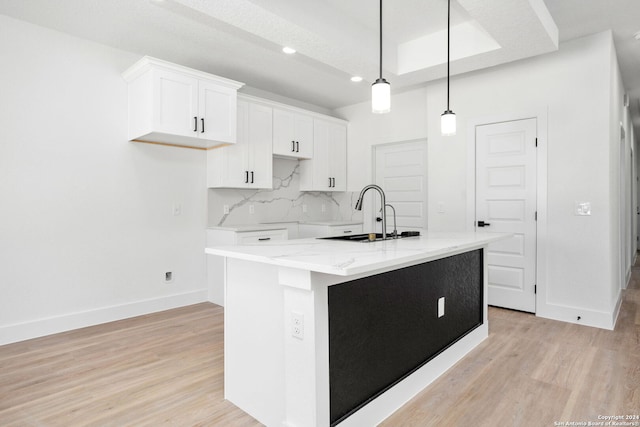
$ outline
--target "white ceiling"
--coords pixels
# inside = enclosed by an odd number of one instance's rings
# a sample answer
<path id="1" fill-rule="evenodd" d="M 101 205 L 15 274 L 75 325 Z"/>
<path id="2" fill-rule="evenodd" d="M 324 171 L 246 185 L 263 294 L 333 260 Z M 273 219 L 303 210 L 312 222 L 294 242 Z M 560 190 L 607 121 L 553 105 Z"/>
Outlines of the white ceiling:
<path id="1" fill-rule="evenodd" d="M 378 0 L 0 0 L 0 13 L 128 51 L 156 57 L 243 82 L 252 87 L 330 109 L 367 100 L 370 95 L 370 85 L 378 76 Z M 452 0 L 451 74 L 458 74 L 556 50 L 559 42 L 612 28 L 625 84 L 637 113 L 640 96 L 640 43 L 632 37 L 640 28 L 640 6 L 639 0 L 615 0 L 616 8 L 611 8 L 612 0 Z M 386 0 L 383 6 L 384 58 L 383 76 L 391 82 L 394 91 L 411 88 L 446 75 L 446 0 Z M 280 52 L 282 45 L 294 46 L 298 52 L 291 57 Z M 349 78 L 353 75 L 363 76 L 364 82 L 352 83 Z"/>

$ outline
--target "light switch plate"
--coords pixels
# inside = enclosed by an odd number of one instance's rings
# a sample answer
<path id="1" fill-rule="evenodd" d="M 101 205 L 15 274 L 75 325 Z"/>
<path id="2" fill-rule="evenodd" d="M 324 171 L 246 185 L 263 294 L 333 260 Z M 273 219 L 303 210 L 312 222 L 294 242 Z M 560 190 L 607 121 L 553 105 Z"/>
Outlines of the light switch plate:
<path id="1" fill-rule="evenodd" d="M 591 214 L 591 202 L 577 201 L 575 203 L 575 207 L 574 212 L 576 216 L 590 216 Z"/>

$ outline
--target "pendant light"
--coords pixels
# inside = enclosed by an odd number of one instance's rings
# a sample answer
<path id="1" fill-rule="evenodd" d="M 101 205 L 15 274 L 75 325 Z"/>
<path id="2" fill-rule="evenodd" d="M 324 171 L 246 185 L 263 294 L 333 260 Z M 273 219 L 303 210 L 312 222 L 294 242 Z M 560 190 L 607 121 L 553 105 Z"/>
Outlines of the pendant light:
<path id="1" fill-rule="evenodd" d="M 451 0 L 448 0 L 448 13 L 447 36 L 447 108 L 441 116 L 441 132 L 443 136 L 450 136 L 456 134 L 456 116 L 454 112 L 450 109 L 449 104 L 450 82 L 449 84 L 450 76 L 450 6 Z"/>
<path id="2" fill-rule="evenodd" d="M 374 113 L 381 114 L 390 112 L 390 85 L 382 76 L 382 0 L 380 0 L 380 43 L 379 47 L 380 55 L 380 66 L 379 64 L 380 76 L 372 85 L 372 112 Z"/>

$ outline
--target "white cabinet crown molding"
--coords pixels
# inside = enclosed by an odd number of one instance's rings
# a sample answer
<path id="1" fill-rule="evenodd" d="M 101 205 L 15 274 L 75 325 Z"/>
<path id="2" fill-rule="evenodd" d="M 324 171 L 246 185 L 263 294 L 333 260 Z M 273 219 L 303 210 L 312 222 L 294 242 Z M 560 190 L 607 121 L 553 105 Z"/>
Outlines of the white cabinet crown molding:
<path id="1" fill-rule="evenodd" d="M 239 92 L 238 95 L 238 100 L 244 100 L 249 102 L 262 104 L 270 107 L 293 112 L 311 117 L 313 118 L 344 125 L 348 125 L 349 122 L 346 120 L 297 107 L 275 101 L 246 94 Z"/>
<path id="2" fill-rule="evenodd" d="M 138 61 L 122 73 L 123 78 L 128 82 L 131 82 L 154 66 L 181 73 L 186 74 L 199 79 L 203 79 L 212 81 L 219 85 L 228 87 L 237 90 L 246 84 L 236 81 L 201 71 L 186 67 L 156 58 L 148 56 L 145 56 Z"/>

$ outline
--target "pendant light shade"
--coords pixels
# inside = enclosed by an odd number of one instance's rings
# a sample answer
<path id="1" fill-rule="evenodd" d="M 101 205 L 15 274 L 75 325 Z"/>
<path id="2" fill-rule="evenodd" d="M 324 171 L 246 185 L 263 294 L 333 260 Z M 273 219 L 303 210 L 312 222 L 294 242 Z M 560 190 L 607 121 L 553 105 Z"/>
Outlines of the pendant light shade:
<path id="1" fill-rule="evenodd" d="M 450 83 L 450 6 L 451 0 L 448 0 L 448 12 L 447 35 L 447 108 L 441 116 L 441 134 L 444 136 L 451 136 L 456 134 L 456 117 L 454 112 L 450 109 L 449 105 Z"/>
<path id="2" fill-rule="evenodd" d="M 384 78 L 378 78 L 372 86 L 372 112 L 374 113 L 381 114 L 390 112 L 390 85 Z"/>
<path id="3" fill-rule="evenodd" d="M 379 77 L 372 85 L 372 112 L 374 113 L 381 114 L 390 112 L 390 84 L 382 76 L 382 0 L 379 1 L 380 19 L 379 25 L 380 31 L 379 47 L 380 57 L 379 67 L 380 73 Z"/>
<path id="4" fill-rule="evenodd" d="M 456 134 L 456 115 L 450 110 L 446 110 L 441 116 L 441 132 L 443 136 L 451 136 Z"/>

